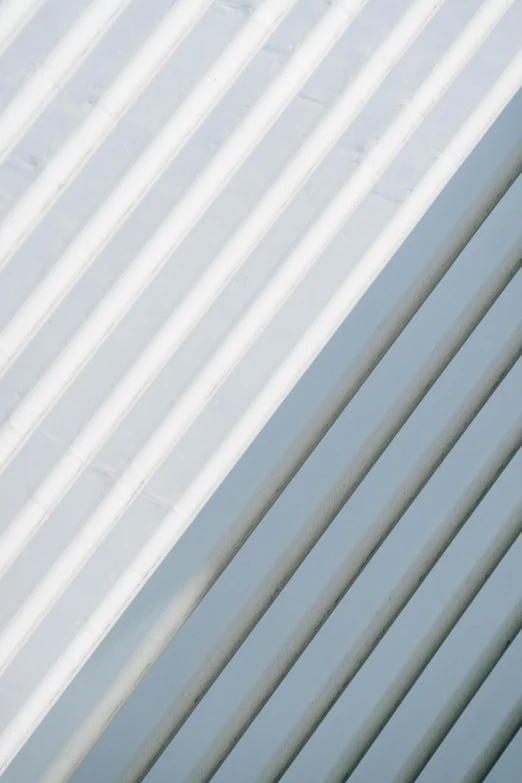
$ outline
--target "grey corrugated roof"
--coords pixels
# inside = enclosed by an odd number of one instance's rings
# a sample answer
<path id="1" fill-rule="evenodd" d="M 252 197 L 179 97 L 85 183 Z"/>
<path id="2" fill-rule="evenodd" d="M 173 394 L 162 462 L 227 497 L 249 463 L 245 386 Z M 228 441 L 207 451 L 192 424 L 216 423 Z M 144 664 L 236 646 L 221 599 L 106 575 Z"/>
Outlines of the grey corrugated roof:
<path id="1" fill-rule="evenodd" d="M 0 5 L 0 209 L 0 454 L 1 531 L 0 759 L 4 780 L 81 781 L 339 781 L 482 780 L 521 724 L 518 635 L 522 618 L 519 568 L 521 396 L 520 225 L 522 6 L 521 0 L 214 0 L 54 0 L 14 3 Z M 504 753 L 487 780 L 512 781 L 518 737 Z"/>

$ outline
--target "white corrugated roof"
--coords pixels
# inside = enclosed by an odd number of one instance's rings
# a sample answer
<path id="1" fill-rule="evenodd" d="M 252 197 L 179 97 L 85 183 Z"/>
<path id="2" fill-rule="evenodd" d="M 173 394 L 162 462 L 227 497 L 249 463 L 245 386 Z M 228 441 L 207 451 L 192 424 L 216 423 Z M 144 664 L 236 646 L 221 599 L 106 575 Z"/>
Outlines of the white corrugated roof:
<path id="1" fill-rule="evenodd" d="M 211 781 L 234 783 L 377 781 L 512 781 L 521 757 L 522 693 L 519 671 L 522 646 L 521 509 L 522 237 L 520 229 L 522 150 L 522 0 L 5 0 L 0 6 L 0 488 L 3 512 L 0 533 L 0 768 L 6 781 Z"/>

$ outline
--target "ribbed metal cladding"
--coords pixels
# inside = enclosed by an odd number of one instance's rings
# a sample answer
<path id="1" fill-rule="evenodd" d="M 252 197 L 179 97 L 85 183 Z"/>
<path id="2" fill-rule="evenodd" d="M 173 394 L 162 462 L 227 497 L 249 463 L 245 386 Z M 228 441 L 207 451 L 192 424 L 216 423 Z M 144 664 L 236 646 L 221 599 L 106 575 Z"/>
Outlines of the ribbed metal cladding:
<path id="1" fill-rule="evenodd" d="M 515 782 L 521 774 L 522 469 L 522 0 L 5 0 L 0 5 L 0 697 L 0 771 L 6 783 L 82 781 L 173 783 L 343 783 Z"/>

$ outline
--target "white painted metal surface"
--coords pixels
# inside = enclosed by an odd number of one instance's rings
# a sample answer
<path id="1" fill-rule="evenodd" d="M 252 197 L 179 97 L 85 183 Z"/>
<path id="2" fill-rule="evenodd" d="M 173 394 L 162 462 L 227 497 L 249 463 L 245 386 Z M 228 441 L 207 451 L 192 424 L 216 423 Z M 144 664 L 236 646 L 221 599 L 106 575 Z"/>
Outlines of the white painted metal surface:
<path id="1" fill-rule="evenodd" d="M 9 3 L 0 4 L 0 493 L 3 508 L 0 535 L 0 768 L 5 781 L 286 781 L 510 781 L 522 759 L 519 679 L 522 578 L 513 575 L 522 523 L 520 490 L 522 308 L 520 205 L 522 201 L 522 1 L 510 0 L 140 0 Z M 493 707 L 479 706 L 490 688 L 500 693 Z"/>

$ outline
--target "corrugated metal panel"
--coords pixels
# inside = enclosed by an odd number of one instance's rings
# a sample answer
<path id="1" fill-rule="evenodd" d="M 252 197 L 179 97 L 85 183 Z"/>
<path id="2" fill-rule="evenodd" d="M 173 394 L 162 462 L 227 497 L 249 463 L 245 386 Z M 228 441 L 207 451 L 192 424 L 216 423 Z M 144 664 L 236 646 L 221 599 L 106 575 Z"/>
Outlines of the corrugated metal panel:
<path id="1" fill-rule="evenodd" d="M 513 780 L 512 741 L 521 725 L 519 664 L 522 584 L 516 570 L 520 514 L 522 236 L 520 230 L 522 0 L 176 0 L 51 0 L 0 5 L 1 98 L 0 351 L 0 491 L 2 495 L 0 679 L 2 688 L 0 764 L 5 781 L 333 781 L 485 780 Z M 484 708 L 489 687 L 502 695 Z"/>

